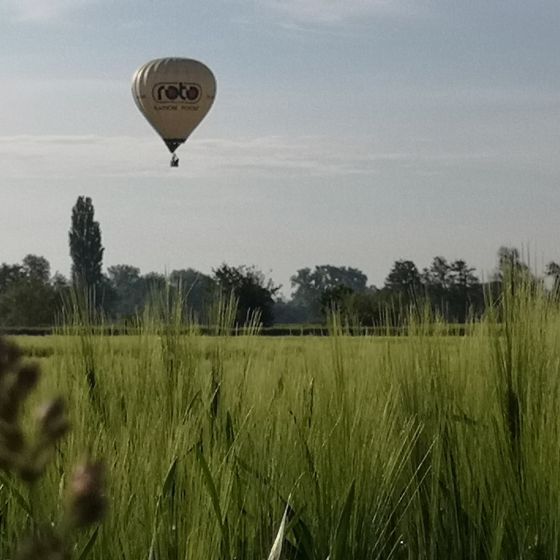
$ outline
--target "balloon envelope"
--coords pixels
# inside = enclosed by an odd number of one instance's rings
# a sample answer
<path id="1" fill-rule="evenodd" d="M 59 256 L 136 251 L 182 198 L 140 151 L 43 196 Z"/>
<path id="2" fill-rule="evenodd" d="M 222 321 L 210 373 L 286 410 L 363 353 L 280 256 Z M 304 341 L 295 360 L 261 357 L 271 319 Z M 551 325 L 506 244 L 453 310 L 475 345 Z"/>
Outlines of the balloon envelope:
<path id="1" fill-rule="evenodd" d="M 203 119 L 213 104 L 216 93 L 216 82 L 211 70 L 199 61 L 183 58 L 160 58 L 146 63 L 137 70 L 132 79 L 132 93 L 138 107 L 148 121 L 162 138 L 170 151 L 174 153 L 178 146 L 184 142 Z"/>

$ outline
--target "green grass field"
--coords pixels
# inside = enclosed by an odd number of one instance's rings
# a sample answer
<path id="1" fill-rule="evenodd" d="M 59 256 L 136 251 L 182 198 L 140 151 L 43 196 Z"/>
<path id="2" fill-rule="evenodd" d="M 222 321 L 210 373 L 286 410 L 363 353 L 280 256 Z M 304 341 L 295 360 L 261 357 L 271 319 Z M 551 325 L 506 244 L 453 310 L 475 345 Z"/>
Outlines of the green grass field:
<path id="1" fill-rule="evenodd" d="M 545 296 L 520 293 L 471 329 L 469 336 L 444 337 L 446 326 L 419 321 L 405 338 L 349 337 L 334 326 L 332 337 L 272 338 L 183 335 L 175 327 L 150 324 L 140 336 L 69 335 L 18 339 L 28 354 L 41 362 L 44 373 L 33 403 L 58 394 L 66 396 L 72 427 L 42 482 L 29 497 L 35 513 L 56 523 L 61 514 L 59 505 L 70 467 L 86 452 L 105 459 L 108 470 L 109 514 L 84 557 L 102 560 L 232 560 L 267 559 L 289 502 L 281 558 L 297 560 L 390 559 L 548 559 L 560 557 L 560 310 Z M 0 558 L 12 558 L 14 546 L 29 528 L 29 516 L 20 502 L 28 489 L 6 477 L 0 489 Z M 90 531 L 75 545 L 77 559 L 90 536 Z"/>

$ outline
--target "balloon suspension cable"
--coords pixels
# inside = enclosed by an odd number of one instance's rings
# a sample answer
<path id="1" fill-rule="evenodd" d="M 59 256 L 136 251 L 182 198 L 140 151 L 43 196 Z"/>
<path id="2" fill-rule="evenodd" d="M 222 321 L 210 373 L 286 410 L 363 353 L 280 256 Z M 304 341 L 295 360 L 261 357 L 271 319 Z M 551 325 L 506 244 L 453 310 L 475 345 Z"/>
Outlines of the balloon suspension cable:
<path id="1" fill-rule="evenodd" d="M 170 162 L 170 166 L 173 167 L 179 167 L 179 158 L 173 152 L 172 157 Z"/>

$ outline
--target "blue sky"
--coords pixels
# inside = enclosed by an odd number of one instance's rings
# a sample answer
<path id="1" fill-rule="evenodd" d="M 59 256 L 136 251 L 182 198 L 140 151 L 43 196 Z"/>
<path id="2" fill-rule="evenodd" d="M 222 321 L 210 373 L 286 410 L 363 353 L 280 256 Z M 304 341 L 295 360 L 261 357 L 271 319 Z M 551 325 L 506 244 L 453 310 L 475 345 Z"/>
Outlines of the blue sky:
<path id="1" fill-rule="evenodd" d="M 199 3 L 162 0 L 0 0 L 0 262 L 19 262 L 28 252 L 47 256 L 54 270 L 69 274 L 67 239 L 71 207 L 81 193 L 92 197 L 103 232 L 106 265 L 135 264 L 144 272 L 192 267 L 207 272 L 222 263 L 255 265 L 289 289 L 289 278 L 299 267 L 329 264 L 356 266 L 368 274 L 370 282 L 381 285 L 394 260 L 409 257 L 422 269 L 436 255 L 467 260 L 481 275 L 491 272 L 499 245 L 523 246 L 540 269 L 550 260 L 560 261 L 560 9 L 559 1 L 475 0 L 205 0 Z M 214 70 L 218 84 L 217 99 L 209 115 L 179 152 L 182 167 L 170 170 L 166 148 L 136 109 L 130 93 L 130 77 L 142 62 L 166 55 L 200 59 Z"/>

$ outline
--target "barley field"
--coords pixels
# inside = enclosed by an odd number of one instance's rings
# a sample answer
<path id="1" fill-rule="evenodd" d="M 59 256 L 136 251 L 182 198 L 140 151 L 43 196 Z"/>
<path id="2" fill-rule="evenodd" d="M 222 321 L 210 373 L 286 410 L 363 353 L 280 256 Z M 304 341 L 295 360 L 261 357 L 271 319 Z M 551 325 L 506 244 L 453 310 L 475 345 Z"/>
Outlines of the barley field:
<path id="1" fill-rule="evenodd" d="M 65 397 L 72 428 L 61 444 L 41 483 L 30 488 L 4 474 L 0 488 L 0 558 L 13 558 L 15 546 L 33 526 L 33 516 L 58 524 L 69 468 L 87 454 L 106 461 L 108 513 L 101 525 L 82 532 L 73 545 L 74 557 L 101 560 L 241 560 L 272 559 L 312 560 L 437 559 L 548 559 L 560 557 L 560 309 L 545 292 L 521 290 L 512 295 L 505 292 L 501 302 L 462 336 L 448 336 L 446 326 L 428 316 L 412 321 L 406 337 L 350 336 L 334 317 L 330 337 L 259 337 L 256 321 L 245 336 L 200 336 L 195 327 L 186 330 L 180 315 L 141 320 L 139 331 L 127 336 L 100 336 L 91 329 L 68 325 L 58 336 L 16 338 L 28 357 L 40 362 L 44 374 L 27 412 L 29 426 L 34 405 L 57 394 Z"/>

